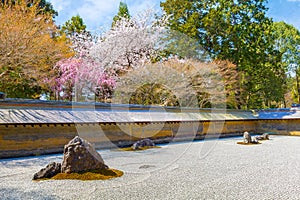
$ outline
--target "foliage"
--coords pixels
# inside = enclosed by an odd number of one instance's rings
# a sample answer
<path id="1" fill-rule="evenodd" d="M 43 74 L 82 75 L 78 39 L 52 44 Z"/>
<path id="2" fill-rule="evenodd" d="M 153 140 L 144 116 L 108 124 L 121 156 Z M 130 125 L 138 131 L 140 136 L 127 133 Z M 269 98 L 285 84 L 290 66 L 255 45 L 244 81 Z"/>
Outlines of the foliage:
<path id="1" fill-rule="evenodd" d="M 227 60 L 216 60 L 212 62 L 217 66 L 218 70 L 218 72 L 222 78 L 222 83 L 224 84 L 224 88 L 226 95 L 226 103 L 227 107 L 232 109 L 234 108 L 236 109 L 241 100 L 240 96 L 239 95 L 243 92 L 239 91 L 242 90 L 238 87 L 239 85 L 239 81 L 240 75 L 235 65 L 229 61 Z"/>
<path id="2" fill-rule="evenodd" d="M 63 99 L 67 99 L 71 101 L 73 96 L 77 95 L 75 100 L 78 101 L 84 89 L 86 90 L 85 92 L 87 95 L 91 93 L 95 94 L 96 98 L 103 101 L 110 97 L 115 86 L 115 79 L 104 72 L 104 69 L 102 69 L 94 62 L 85 58 L 73 58 L 64 59 L 57 63 L 54 70 L 57 72 L 57 75 L 51 79 L 45 81 L 51 85 L 51 90 L 56 92 L 56 98 L 63 94 L 61 98 Z"/>
<path id="3" fill-rule="evenodd" d="M 53 19 L 57 16 L 58 16 L 58 13 L 55 9 L 54 11 L 53 5 L 49 2 L 45 0 L 40 0 L 38 4 L 38 6 L 44 14 L 45 13 L 51 14 Z M 34 0 L 29 0 L 31 3 L 32 4 L 36 1 Z"/>
<path id="4" fill-rule="evenodd" d="M 164 12 L 169 16 L 169 26 L 170 26 L 172 30 L 174 30 L 178 31 L 195 39 L 200 40 L 201 36 L 201 29 L 203 29 L 203 26 L 201 20 L 204 16 L 204 12 L 202 12 L 201 8 L 204 8 L 204 1 L 198 1 L 194 0 L 190 1 L 186 0 L 177 0 L 179 1 L 166 0 L 165 2 L 161 2 L 161 8 L 162 6 Z"/>
<path id="5" fill-rule="evenodd" d="M 211 63 L 205 63 L 193 60 L 180 60 L 175 58 L 161 63 L 149 64 L 143 67 L 129 71 L 126 75 L 121 76 L 116 88 L 113 99 L 114 103 L 126 103 L 150 105 L 151 104 L 165 106 L 198 107 L 202 108 L 213 107 L 223 107 L 226 99 L 225 94 L 224 87 L 222 84 L 222 77 L 220 77 L 217 66 Z"/>
<path id="6" fill-rule="evenodd" d="M 201 20 L 204 16 L 204 13 L 197 11 L 199 6 L 203 5 L 203 1 L 189 1 L 185 0 L 171 1 L 166 1 L 161 3 L 161 7 L 162 7 L 166 17 L 168 18 L 168 25 L 171 29 L 166 36 L 166 40 L 170 42 L 166 44 L 165 52 L 167 56 L 172 55 L 176 55 L 181 58 L 188 59 L 195 59 L 204 60 L 208 57 L 203 50 L 201 39 L 201 32 L 202 24 Z"/>
<path id="7" fill-rule="evenodd" d="M 74 16 L 70 19 L 71 20 L 66 21 L 64 25 L 61 28 L 62 33 L 64 33 L 68 36 L 70 37 L 73 36 L 78 33 L 86 32 L 86 25 L 84 23 L 82 18 L 78 15 Z"/>
<path id="8" fill-rule="evenodd" d="M 282 54 L 282 60 L 289 68 L 289 70 L 294 71 L 295 69 L 295 65 L 298 65 L 300 58 L 299 46 L 300 44 L 300 31 L 293 26 L 284 22 L 280 21 L 282 22 L 274 22 L 273 25 L 273 29 L 272 33 L 275 40 L 274 48 Z"/>
<path id="9" fill-rule="evenodd" d="M 218 66 L 216 63 L 207 63 L 196 60 L 183 60 L 171 59 L 164 64 L 165 67 L 169 67 L 176 70 L 180 75 L 184 75 L 187 80 L 186 84 L 186 88 L 189 86 L 194 93 L 197 100 L 197 104 L 196 107 L 203 108 L 208 108 L 217 107 L 224 108 L 226 101 L 225 85 Z M 186 96 L 187 94 L 181 95 Z"/>
<path id="10" fill-rule="evenodd" d="M 271 101 L 283 101 L 284 90 L 278 90 L 274 93 L 270 95 L 270 88 L 266 86 L 265 82 L 276 83 L 277 88 L 284 87 L 284 73 L 278 61 L 278 54 L 273 50 L 272 27 L 272 20 L 266 16 L 267 7 L 265 6 L 266 0 L 253 0 L 239 1 L 229 0 L 193 1 L 182 0 L 178 1 L 166 0 L 161 5 L 166 14 L 170 15 L 169 20 L 169 25 L 172 30 L 181 32 L 192 38 L 196 39 L 203 48 L 210 53 L 211 58 L 230 61 L 235 65 L 238 72 L 237 90 L 239 92 L 235 95 L 238 108 L 253 108 L 264 107 L 267 100 L 272 96 Z"/>
<path id="11" fill-rule="evenodd" d="M 153 11 L 149 10 L 140 15 L 130 18 L 124 18 L 124 17 L 117 21 L 114 27 L 96 38 L 96 43 L 90 48 L 90 56 L 94 59 L 102 62 L 104 66 L 108 66 L 116 71 L 127 69 L 140 67 L 149 62 L 156 56 L 162 47 L 158 44 L 165 30 L 165 25 L 164 27 L 165 20 L 164 18 L 155 20 Z"/>
<path id="12" fill-rule="evenodd" d="M 297 98 L 297 101 L 299 104 L 300 100 L 300 79 L 299 81 L 300 69 L 299 67 L 300 63 L 300 31 L 291 25 L 287 24 L 284 22 L 274 22 L 273 25 L 273 37 L 275 42 L 274 45 L 275 50 L 278 52 L 282 67 L 283 68 L 291 74 L 291 76 L 295 78 L 295 90 L 294 94 Z"/>
<path id="13" fill-rule="evenodd" d="M 182 59 L 194 59 L 202 61 L 209 61 L 210 59 L 209 55 L 203 48 L 200 44 L 199 41 L 178 31 L 171 30 L 167 30 L 164 36 L 161 40 L 162 45 L 163 44 L 164 48 L 157 60 L 161 60 L 168 59 L 168 57 L 171 57 L 176 56 Z"/>
<path id="14" fill-rule="evenodd" d="M 58 17 L 58 12 L 54 10 L 53 5 L 49 2 L 45 0 L 26 0 L 27 6 L 30 7 L 35 4 L 38 4 L 38 8 L 40 9 L 40 14 L 42 13 L 46 13 L 52 15 L 53 20 L 57 15 Z M 22 3 L 22 0 L 3 0 L 0 2 L 0 6 L 2 2 L 2 4 L 9 4 L 14 5 L 18 3 Z"/>
<path id="15" fill-rule="evenodd" d="M 174 94 L 169 89 L 164 87 L 163 85 L 156 83 L 146 83 L 141 86 L 137 88 L 135 92 L 131 95 L 129 102 L 129 104 L 151 105 L 174 106 L 180 106 L 178 100 Z"/>
<path id="16" fill-rule="evenodd" d="M 151 58 L 156 55 L 159 38 L 159 34 L 163 31 L 164 27 L 153 20 L 152 14 L 150 11 L 139 17 L 129 18 L 121 18 L 116 22 L 115 27 L 100 35 L 90 35 L 85 32 L 74 34 L 71 38 L 72 42 L 72 46 L 75 52 L 75 57 L 59 62 L 54 69 L 56 73 L 53 79 L 46 80 L 51 85 L 51 89 L 57 98 L 63 90 L 64 99 L 71 99 L 75 94 L 75 101 L 80 100 L 80 96 L 95 93 L 98 101 L 108 101 L 115 86 L 115 82 L 118 76 L 124 74 L 127 70 L 140 67 L 147 63 L 151 62 Z"/>
<path id="17" fill-rule="evenodd" d="M 124 19 L 122 18 L 130 19 L 130 16 L 128 8 L 126 3 L 122 2 L 120 2 L 118 14 L 117 15 L 113 17 L 112 28 L 116 25 L 117 21 Z"/>
<path id="18" fill-rule="evenodd" d="M 50 13 L 42 13 L 37 2 L 28 7 L 27 2 L 23 0 L 17 4 L 13 4 L 10 2 L 4 3 L 0 8 L 0 76 L 1 80 L 0 85 L 0 90 L 7 93 L 8 97 L 31 98 L 35 98 L 40 94 L 42 90 L 46 89 L 42 80 L 51 73 L 51 67 L 60 59 L 68 56 L 69 49 L 65 44 L 64 38 L 56 39 L 51 36 L 57 31 Z"/>

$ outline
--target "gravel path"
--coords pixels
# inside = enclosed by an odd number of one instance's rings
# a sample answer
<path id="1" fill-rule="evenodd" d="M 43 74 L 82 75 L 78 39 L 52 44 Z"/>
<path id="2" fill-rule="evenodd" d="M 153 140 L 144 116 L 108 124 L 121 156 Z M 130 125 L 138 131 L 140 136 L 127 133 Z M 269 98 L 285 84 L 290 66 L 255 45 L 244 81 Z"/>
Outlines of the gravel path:
<path id="1" fill-rule="evenodd" d="M 140 199 L 249 199 L 300 199 L 300 137 L 278 136 L 271 136 L 271 140 L 263 142 L 259 145 L 247 146 L 235 144 L 242 138 L 232 138 L 166 145 L 161 148 L 138 152 L 124 152 L 113 150 L 99 151 L 108 166 L 126 172 L 122 177 L 104 181 L 53 180 L 36 182 L 31 180 L 35 172 L 44 167 L 51 161 L 62 162 L 62 155 L 56 155 L 0 160 L 0 199 Z"/>

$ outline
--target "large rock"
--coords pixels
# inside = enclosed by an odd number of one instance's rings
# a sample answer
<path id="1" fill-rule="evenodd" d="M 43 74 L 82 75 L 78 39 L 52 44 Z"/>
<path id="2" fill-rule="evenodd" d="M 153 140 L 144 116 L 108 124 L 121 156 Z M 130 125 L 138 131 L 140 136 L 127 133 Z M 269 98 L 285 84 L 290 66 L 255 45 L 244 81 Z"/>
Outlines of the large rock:
<path id="1" fill-rule="evenodd" d="M 243 136 L 243 140 L 245 144 L 250 144 L 252 141 L 251 136 L 248 132 L 244 132 Z"/>
<path id="2" fill-rule="evenodd" d="M 44 168 L 42 169 L 38 172 L 34 174 L 33 180 L 41 179 L 46 178 L 50 178 L 61 172 L 61 165 L 62 164 L 53 162 L 49 164 Z"/>
<path id="3" fill-rule="evenodd" d="M 259 136 L 256 136 L 256 139 L 259 140 L 269 140 L 269 134 L 267 133 L 265 133 Z"/>
<path id="4" fill-rule="evenodd" d="M 252 138 L 251 143 L 256 144 L 258 144 L 259 143 L 256 137 L 252 137 L 251 140 Z"/>
<path id="5" fill-rule="evenodd" d="M 66 173 L 79 172 L 92 170 L 99 169 L 105 169 L 109 168 L 105 165 L 103 160 L 101 156 L 90 143 L 83 139 L 77 136 L 69 142 L 64 148 L 64 153 L 62 165 L 61 170 L 62 173 Z"/>
<path id="6" fill-rule="evenodd" d="M 131 148 L 134 150 L 137 150 L 144 147 L 149 146 L 149 147 L 151 146 L 155 146 L 154 142 L 151 140 L 147 138 L 145 139 L 143 139 L 138 141 L 133 144 Z"/>

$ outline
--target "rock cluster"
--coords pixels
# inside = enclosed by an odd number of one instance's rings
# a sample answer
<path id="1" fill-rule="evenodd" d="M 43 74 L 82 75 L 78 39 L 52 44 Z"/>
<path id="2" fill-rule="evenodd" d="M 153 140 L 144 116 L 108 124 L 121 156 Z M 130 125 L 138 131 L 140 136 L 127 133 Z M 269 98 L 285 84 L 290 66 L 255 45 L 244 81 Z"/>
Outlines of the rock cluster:
<path id="1" fill-rule="evenodd" d="M 104 164 L 104 162 L 101 156 L 90 143 L 77 136 L 71 140 L 68 144 L 64 146 L 64 151 L 63 160 L 62 164 L 53 162 L 49 164 L 38 172 L 34 174 L 33 180 L 45 178 L 50 178 L 54 176 L 59 173 L 64 173 L 81 172 L 93 170 L 98 169 L 108 169 L 108 166 Z"/>
<path id="2" fill-rule="evenodd" d="M 257 144 L 259 140 L 269 140 L 269 134 L 265 133 L 263 135 L 259 136 L 251 137 L 251 136 L 248 132 L 244 132 L 243 136 L 243 140 L 244 144 Z"/>
<path id="3" fill-rule="evenodd" d="M 154 142 L 151 140 L 147 138 L 140 140 L 134 143 L 131 148 L 134 150 L 136 150 L 140 149 L 144 147 L 150 147 L 155 146 Z"/>
<path id="4" fill-rule="evenodd" d="M 267 133 L 265 133 L 260 136 L 256 136 L 256 139 L 259 140 L 269 140 L 269 134 Z"/>

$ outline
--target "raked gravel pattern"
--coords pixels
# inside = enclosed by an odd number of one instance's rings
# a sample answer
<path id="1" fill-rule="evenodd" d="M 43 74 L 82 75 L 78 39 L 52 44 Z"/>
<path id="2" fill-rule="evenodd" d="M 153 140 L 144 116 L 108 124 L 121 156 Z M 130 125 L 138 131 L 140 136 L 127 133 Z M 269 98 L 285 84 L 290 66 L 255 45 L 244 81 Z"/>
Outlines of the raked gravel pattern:
<path id="1" fill-rule="evenodd" d="M 236 141 L 242 141 L 242 138 L 231 138 L 216 140 L 208 140 L 164 145 L 160 148 L 137 152 L 128 152 L 113 150 L 107 150 L 99 151 L 108 166 L 124 171 L 123 177 L 102 181 L 53 180 L 41 181 L 32 181 L 33 174 L 53 161 L 62 162 L 62 154 L 43 156 L 0 160 L 0 199 L 103 199 L 183 199 L 300 199 L 300 137 L 280 136 L 270 136 L 271 140 L 262 142 L 262 144 L 250 146 L 238 145 Z"/>

